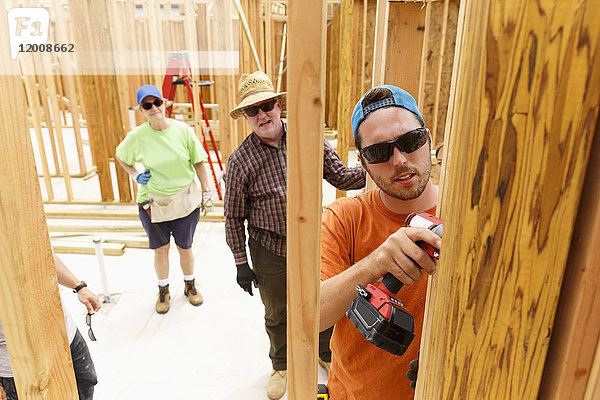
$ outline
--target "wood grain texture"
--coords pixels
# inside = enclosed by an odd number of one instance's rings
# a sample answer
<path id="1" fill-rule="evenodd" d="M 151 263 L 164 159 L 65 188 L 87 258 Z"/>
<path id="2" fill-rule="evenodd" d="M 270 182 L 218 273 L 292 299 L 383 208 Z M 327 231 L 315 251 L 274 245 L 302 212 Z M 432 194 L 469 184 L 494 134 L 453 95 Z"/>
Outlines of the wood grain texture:
<path id="1" fill-rule="evenodd" d="M 287 326 L 288 400 L 302 400 L 315 398 L 317 383 L 318 321 L 320 267 L 320 226 L 321 216 L 324 104 L 326 4 L 323 0 L 309 0 L 301 2 L 290 2 L 289 7 L 288 91 L 287 216 L 287 295 L 288 303 Z"/>
<path id="2" fill-rule="evenodd" d="M 78 399 L 77 392 L 56 278 L 44 216 L 40 187 L 36 170 L 29 130 L 26 123 L 26 105 L 21 78 L 17 75 L 0 75 L 0 89 L 11 96 L 0 96 L 0 110 L 4 111 L 0 122 L 0 140 L 4 152 L 0 160 L 0 180 L 2 187 L 0 194 L 0 275 L 0 314 L 19 397 L 23 399 Z M 4 55 L 9 54 L 8 36 L 2 35 L 0 39 L 0 50 Z M 1 57 L 0 69 L 6 71 L 8 57 Z M 7 15 L 4 7 L 0 7 L 0 20 L 6 21 Z"/>
<path id="3" fill-rule="evenodd" d="M 424 38 L 425 10 L 422 3 L 406 3 L 390 2 L 389 9 L 387 35 L 385 56 L 384 83 L 395 85 L 404 89 L 416 98 L 418 97 L 421 68 L 422 51 Z"/>
<path id="4" fill-rule="evenodd" d="M 591 381 L 598 378 L 591 376 L 594 357 L 599 357 L 594 350 L 600 343 L 600 298 L 598 294 L 600 289 L 600 207 L 600 126 L 597 124 L 594 140 L 590 150 L 592 155 L 589 162 L 576 222 L 561 292 L 559 304 L 545 366 L 539 397 L 546 400 L 571 399 L 582 399 Z"/>
<path id="5" fill-rule="evenodd" d="M 428 2 L 426 6 L 425 32 L 418 104 L 424 119 L 432 134 L 434 144 L 442 142 L 444 138 L 445 122 L 447 113 L 453 64 L 457 25 L 460 0 L 444 0 L 435 2 Z"/>
<path id="6" fill-rule="evenodd" d="M 389 4 L 387 0 L 377 0 L 376 11 L 373 55 L 372 87 L 384 84 L 385 76 L 386 54 L 387 49 L 388 31 Z"/>
<path id="7" fill-rule="evenodd" d="M 461 6 L 464 17 L 463 33 L 459 37 L 460 61 L 456 70 L 456 90 L 450 129 L 450 150 L 446 164 L 448 183 L 442 205 L 446 229 L 434 295 L 429 298 L 428 325 L 421 345 L 422 367 L 415 399 L 537 399 L 568 252 L 600 104 L 600 9 L 591 1 L 546 1 L 534 3 L 522 0 L 509 2 L 466 1 Z"/>
<path id="8" fill-rule="evenodd" d="M 124 127 L 122 118 L 117 80 L 114 74 L 114 64 L 112 60 L 105 58 L 112 53 L 112 48 L 108 9 L 105 1 L 91 1 L 87 0 L 69 3 L 69 11 L 72 16 L 74 39 L 78 51 L 76 54 L 78 62 L 83 65 L 90 65 L 90 58 L 104 67 L 96 74 L 88 74 L 80 76 L 81 85 L 83 90 L 82 97 L 85 108 L 85 114 L 93 161 L 96 166 L 100 185 L 101 199 L 105 201 L 116 199 L 113 192 L 109 159 L 115 156 L 115 148 L 125 136 Z M 127 202 L 132 200 L 129 177 L 123 168 L 116 168 L 117 180 L 120 201 Z M 112 68 L 113 75 L 107 74 Z"/>

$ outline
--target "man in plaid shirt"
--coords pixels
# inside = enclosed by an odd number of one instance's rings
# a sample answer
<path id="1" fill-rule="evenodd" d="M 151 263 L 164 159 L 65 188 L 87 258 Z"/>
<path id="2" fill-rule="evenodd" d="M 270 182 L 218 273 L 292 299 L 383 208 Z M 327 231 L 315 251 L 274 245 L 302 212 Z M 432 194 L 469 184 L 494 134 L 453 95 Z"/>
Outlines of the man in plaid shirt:
<path id="1" fill-rule="evenodd" d="M 239 84 L 240 104 L 229 113 L 234 118 L 245 117 L 253 131 L 231 155 L 227 166 L 225 199 L 226 233 L 227 242 L 233 253 L 237 269 L 237 283 L 252 296 L 252 283 L 258 286 L 265 309 L 265 325 L 270 341 L 270 356 L 273 368 L 267 387 L 267 393 L 270 399 L 279 399 L 285 393 L 286 385 L 286 178 L 287 171 L 286 156 L 286 124 L 281 121 L 281 113 L 286 104 L 285 93 L 276 93 L 268 76 L 261 72 L 242 75 Z M 358 189 L 365 186 L 365 172 L 362 167 L 348 168 L 341 160 L 326 140 L 324 146 L 323 177 L 334 186 L 341 190 Z M 332 331 L 324 331 L 320 338 L 320 364 L 327 369 L 330 362 L 329 339 Z M 246 237 L 244 225 L 248 221 L 248 242 L 253 268 L 249 266 L 246 250 Z"/>

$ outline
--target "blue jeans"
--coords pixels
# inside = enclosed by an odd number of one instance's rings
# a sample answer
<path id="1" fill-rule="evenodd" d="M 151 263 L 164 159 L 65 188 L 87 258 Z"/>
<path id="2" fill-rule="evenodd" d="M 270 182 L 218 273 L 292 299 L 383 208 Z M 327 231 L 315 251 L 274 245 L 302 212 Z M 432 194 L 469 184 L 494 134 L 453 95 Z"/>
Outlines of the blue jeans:
<path id="1" fill-rule="evenodd" d="M 93 400 L 94 387 L 97 383 L 97 378 L 95 369 L 87 344 L 78 329 L 75 336 L 70 346 L 79 397 L 80 400 Z M 18 400 L 15 384 L 13 378 L 0 378 L 0 381 L 7 395 L 7 400 Z"/>

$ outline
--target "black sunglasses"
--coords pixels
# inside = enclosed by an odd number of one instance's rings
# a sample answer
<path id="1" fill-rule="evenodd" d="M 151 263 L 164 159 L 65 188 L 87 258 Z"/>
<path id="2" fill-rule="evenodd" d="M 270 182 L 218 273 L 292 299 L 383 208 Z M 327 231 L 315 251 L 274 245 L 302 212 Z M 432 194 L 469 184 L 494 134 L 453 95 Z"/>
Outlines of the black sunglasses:
<path id="1" fill-rule="evenodd" d="M 86 324 L 87 324 L 89 328 L 88 331 L 88 335 L 91 341 L 96 341 L 96 338 L 92 330 L 91 324 L 91 320 L 92 314 L 89 314 L 89 312 L 86 316 Z"/>
<path id="2" fill-rule="evenodd" d="M 260 108 L 263 112 L 267 112 L 271 111 L 274 107 L 274 106 L 278 99 L 276 98 L 272 100 L 255 106 L 248 107 L 243 109 L 244 114 L 245 114 L 250 117 L 256 116 L 258 113 Z"/>
<path id="3" fill-rule="evenodd" d="M 157 108 L 159 107 L 163 104 L 163 100 L 159 98 L 158 98 L 153 102 L 145 102 L 141 104 L 141 107 L 146 110 L 150 110 L 154 104 Z"/>
<path id="4" fill-rule="evenodd" d="M 368 163 L 383 163 L 388 161 L 392 155 L 395 147 L 405 153 L 411 153 L 422 147 L 427 141 L 428 137 L 427 128 L 418 128 L 404 134 L 396 139 L 391 141 L 378 143 L 371 145 L 359 150 L 361 157 Z"/>

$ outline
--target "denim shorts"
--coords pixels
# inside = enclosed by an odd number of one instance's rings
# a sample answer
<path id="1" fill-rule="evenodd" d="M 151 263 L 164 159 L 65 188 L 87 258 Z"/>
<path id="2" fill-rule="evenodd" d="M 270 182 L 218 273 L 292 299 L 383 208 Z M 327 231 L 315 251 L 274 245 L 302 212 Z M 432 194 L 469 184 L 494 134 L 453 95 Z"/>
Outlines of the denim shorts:
<path id="1" fill-rule="evenodd" d="M 184 217 L 170 221 L 166 221 L 158 223 L 152 223 L 151 218 L 148 213 L 142 206 L 138 204 L 139 212 L 139 217 L 145 230 L 149 240 L 149 249 L 156 249 L 170 243 L 170 235 L 172 235 L 177 246 L 183 249 L 188 249 L 192 247 L 194 233 L 198 222 L 200 212 L 198 207 L 188 215 Z"/>

